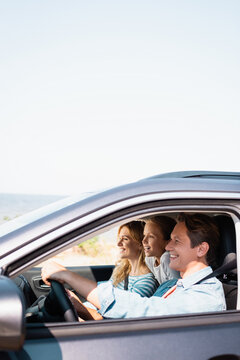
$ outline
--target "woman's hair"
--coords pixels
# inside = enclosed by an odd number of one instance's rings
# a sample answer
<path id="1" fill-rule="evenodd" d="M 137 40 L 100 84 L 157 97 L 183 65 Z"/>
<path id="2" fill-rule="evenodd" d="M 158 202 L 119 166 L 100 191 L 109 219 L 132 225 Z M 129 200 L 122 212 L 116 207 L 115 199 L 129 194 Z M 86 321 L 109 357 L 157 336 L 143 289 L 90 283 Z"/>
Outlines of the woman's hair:
<path id="1" fill-rule="evenodd" d="M 124 280 L 126 276 L 130 273 L 131 269 L 131 265 L 128 259 L 120 259 L 116 264 L 116 265 L 113 271 L 112 276 L 113 285 L 115 286 L 120 282 Z M 131 222 L 121 225 L 118 230 L 118 237 L 120 233 L 120 232 L 123 227 L 127 227 L 131 236 L 133 240 L 142 245 L 143 235 L 144 226 L 144 222 L 142 221 L 131 221 Z M 145 259 L 143 248 L 143 246 L 140 251 L 138 262 L 138 267 L 145 266 L 145 262 L 144 257 Z"/>

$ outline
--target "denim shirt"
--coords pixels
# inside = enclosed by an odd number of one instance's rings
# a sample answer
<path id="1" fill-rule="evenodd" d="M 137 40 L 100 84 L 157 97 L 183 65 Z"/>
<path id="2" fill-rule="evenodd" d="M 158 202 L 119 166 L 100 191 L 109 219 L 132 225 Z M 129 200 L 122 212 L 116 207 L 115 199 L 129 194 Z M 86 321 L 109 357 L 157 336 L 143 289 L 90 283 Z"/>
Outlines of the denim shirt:
<path id="1" fill-rule="evenodd" d="M 166 298 L 161 297 L 165 291 L 162 291 L 163 287 L 168 290 L 169 286 L 165 283 L 159 286 L 154 295 L 150 298 L 142 297 L 135 293 L 130 293 L 126 291 L 114 288 L 110 282 L 98 284 L 98 295 L 101 307 L 99 312 L 106 318 L 128 318 L 177 314 L 192 313 L 219 311 L 226 310 L 226 304 L 222 284 L 217 278 L 213 277 L 204 281 L 199 284 L 194 284 L 212 272 L 211 267 L 207 267 L 190 275 L 183 279 L 177 279 L 177 289 Z"/>

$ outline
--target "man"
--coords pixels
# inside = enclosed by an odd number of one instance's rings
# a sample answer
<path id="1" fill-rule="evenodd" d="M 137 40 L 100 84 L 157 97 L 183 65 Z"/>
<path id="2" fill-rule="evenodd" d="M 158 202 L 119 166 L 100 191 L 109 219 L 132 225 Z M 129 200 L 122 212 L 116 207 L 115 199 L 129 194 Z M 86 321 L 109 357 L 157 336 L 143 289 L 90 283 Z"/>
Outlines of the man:
<path id="1" fill-rule="evenodd" d="M 55 263 L 51 263 L 43 267 L 42 274 L 43 280 L 48 284 L 47 278 L 54 279 L 63 283 L 67 283 L 99 309 L 102 316 L 106 318 L 125 318 L 190 313 L 226 310 L 226 306 L 224 294 L 221 282 L 214 277 L 201 281 L 206 276 L 213 272 L 210 266 L 213 262 L 219 240 L 219 233 L 214 221 L 208 216 L 204 214 L 193 214 L 193 215 L 182 213 L 178 218 L 177 223 L 171 234 L 171 238 L 165 249 L 170 253 L 170 268 L 180 272 L 181 277 L 174 286 L 169 287 L 169 282 L 164 283 L 160 286 L 152 297 L 148 298 L 122 290 L 113 287 L 110 281 L 98 285 L 93 281 L 89 280 L 69 271 L 63 267 Z"/>

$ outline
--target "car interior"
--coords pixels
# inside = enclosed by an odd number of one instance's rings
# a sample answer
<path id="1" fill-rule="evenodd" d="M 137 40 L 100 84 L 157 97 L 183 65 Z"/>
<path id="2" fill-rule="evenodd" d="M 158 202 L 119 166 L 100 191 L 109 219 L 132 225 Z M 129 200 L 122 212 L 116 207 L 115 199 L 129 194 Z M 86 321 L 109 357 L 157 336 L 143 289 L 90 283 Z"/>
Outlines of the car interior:
<path id="1" fill-rule="evenodd" d="M 27 323 L 46 322 L 77 321 L 78 319 L 75 311 L 62 285 L 58 283 L 53 282 L 51 287 L 45 285 L 41 279 L 41 265 L 28 270 L 17 276 L 14 280 L 17 285 L 23 292 L 26 304 L 26 319 Z M 216 275 L 223 285 L 227 304 L 227 310 L 235 310 L 237 305 L 237 275 L 236 252 L 236 236 L 235 225 L 232 216 L 229 214 L 206 212 L 206 214 L 214 217 L 220 232 L 220 247 L 217 256 L 217 264 Z M 81 257 L 79 260 L 79 266 L 72 266 L 70 270 L 79 272 L 82 276 L 90 277 L 97 281 L 105 281 L 110 278 L 114 265 L 97 265 L 81 266 Z M 176 218 L 177 213 L 166 213 L 164 214 Z M 122 223 L 127 222 L 126 218 Z M 69 316 L 69 308 L 71 310 Z"/>

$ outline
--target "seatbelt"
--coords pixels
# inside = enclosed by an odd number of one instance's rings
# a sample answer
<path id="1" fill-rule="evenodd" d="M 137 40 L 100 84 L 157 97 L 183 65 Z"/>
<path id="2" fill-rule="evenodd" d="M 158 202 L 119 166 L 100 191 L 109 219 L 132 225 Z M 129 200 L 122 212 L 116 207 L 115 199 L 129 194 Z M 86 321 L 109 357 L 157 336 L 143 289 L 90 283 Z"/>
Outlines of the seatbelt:
<path id="1" fill-rule="evenodd" d="M 237 268 L 237 261 L 235 257 L 234 259 L 228 262 L 227 262 L 215 270 L 210 274 L 201 279 L 197 282 L 194 284 L 198 284 L 205 280 L 210 279 L 208 278 L 216 277 L 220 275 L 228 272 Z"/>
<path id="2" fill-rule="evenodd" d="M 127 275 L 124 280 L 124 290 L 128 290 L 128 284 L 129 278 L 128 280 L 128 275 Z"/>

